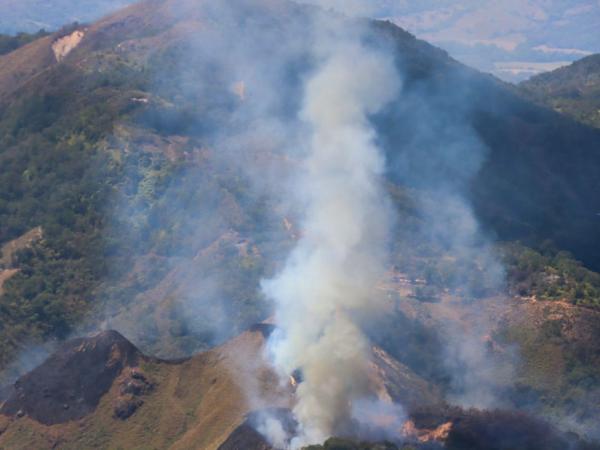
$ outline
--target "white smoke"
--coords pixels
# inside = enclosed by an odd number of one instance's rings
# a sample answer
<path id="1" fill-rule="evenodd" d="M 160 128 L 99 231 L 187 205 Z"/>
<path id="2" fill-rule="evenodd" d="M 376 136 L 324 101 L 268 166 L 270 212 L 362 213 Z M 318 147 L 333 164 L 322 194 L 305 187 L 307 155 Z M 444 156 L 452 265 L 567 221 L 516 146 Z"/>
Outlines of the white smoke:
<path id="1" fill-rule="evenodd" d="M 287 446 L 287 442 L 288 438 L 287 433 L 282 424 L 280 420 L 267 414 L 266 414 L 259 423 L 257 427 L 257 431 L 263 435 L 268 437 L 272 445 L 276 448 L 284 448 Z"/>
<path id="2" fill-rule="evenodd" d="M 299 434 L 291 443 L 292 448 L 323 441 L 348 424 L 353 415 L 353 404 L 370 395 L 368 377 L 369 345 L 355 318 L 380 307 L 373 294 L 374 286 L 384 272 L 389 215 L 386 195 L 380 183 L 386 162 L 375 142 L 376 135 L 369 122 L 369 116 L 378 112 L 397 95 L 400 85 L 399 78 L 390 59 L 361 43 L 357 37 L 346 37 L 337 30 L 327 29 L 317 38 L 315 54 L 322 60 L 317 71 L 307 82 L 301 118 L 306 124 L 310 136 L 309 151 L 298 179 L 296 206 L 303 209 L 302 235 L 281 273 L 263 284 L 264 292 L 276 303 L 276 322 L 279 329 L 271 341 L 270 349 L 275 366 L 285 375 L 301 368 L 303 379 L 297 390 L 297 403 L 293 411 L 299 425 Z"/>

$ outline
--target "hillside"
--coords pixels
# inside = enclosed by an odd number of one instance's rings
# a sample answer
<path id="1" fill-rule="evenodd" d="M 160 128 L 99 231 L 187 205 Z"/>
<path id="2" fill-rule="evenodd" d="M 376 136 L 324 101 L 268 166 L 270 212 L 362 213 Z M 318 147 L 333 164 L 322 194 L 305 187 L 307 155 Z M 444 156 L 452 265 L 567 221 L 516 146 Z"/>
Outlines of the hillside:
<path id="1" fill-rule="evenodd" d="M 274 375 L 262 359 L 264 340 L 273 327 L 266 325 L 258 325 L 224 345 L 185 360 L 163 361 L 145 356 L 117 332 L 104 332 L 95 336 L 69 341 L 40 366 L 18 380 L 0 400 L 0 445 L 13 449 L 90 448 L 159 448 L 269 450 L 273 448 L 255 430 L 262 410 L 278 411 L 283 415 L 294 399 L 294 385 L 278 386 Z M 373 381 L 381 386 L 381 396 L 407 404 L 413 421 L 405 431 L 408 448 L 470 450 L 522 448 L 527 449 L 563 449 L 567 439 L 548 425 L 521 414 L 501 412 L 463 411 L 457 408 L 449 408 L 433 395 L 431 386 L 380 350 L 376 350 L 382 357 L 372 371 Z M 356 444 L 351 441 L 331 440 L 322 447 L 309 447 L 331 449 L 398 449 L 395 445 Z M 584 445 L 571 436 L 569 440 L 574 449 L 597 448 Z M 502 428 L 503 438 L 497 433 Z"/>
<path id="2" fill-rule="evenodd" d="M 519 85 L 522 91 L 535 101 L 588 125 L 598 128 L 600 127 L 600 55 L 592 55 L 577 61 L 570 65 L 551 72 L 535 76 Z"/>
<path id="3" fill-rule="evenodd" d="M 179 385 L 178 377 L 192 376 L 190 365 L 202 366 L 199 356 L 172 366 L 155 358 L 185 358 L 218 346 L 271 315 L 273 307 L 260 291 L 260 281 L 276 272 L 300 235 L 297 213 L 282 200 L 286 187 L 279 182 L 299 164 L 291 145 L 298 130 L 285 127 L 297 114 L 302 79 L 315 63 L 307 57 L 305 22 L 315 10 L 282 0 L 230 0 L 224 15 L 216 1 L 148 0 L 119 11 L 95 23 L 67 27 L 0 57 L 0 245 L 23 241 L 33 229 L 44 237 L 17 249 L 4 270 L 0 308 L 0 365 L 3 379 L 12 381 L 30 367 L 28 348 L 43 344 L 39 352 L 49 352 L 67 338 L 100 329 L 117 329 L 152 359 L 142 359 L 159 381 L 153 395 L 174 417 L 163 416 L 160 408 L 130 418 L 138 424 L 113 422 L 111 400 L 100 400 L 94 419 L 82 419 L 87 436 L 77 434 L 78 423 L 63 425 L 74 449 L 88 438 L 128 448 L 127 431 L 144 446 L 148 427 L 164 426 L 164 447 L 188 433 L 195 439 L 201 432 L 192 416 L 201 399 Z M 570 333 L 580 325 L 593 331 L 600 300 L 600 235 L 597 216 L 600 209 L 600 132 L 524 99 L 499 81 L 461 65 L 445 53 L 388 22 L 346 22 L 346 30 L 365 25 L 370 46 L 392 50 L 403 84 L 402 95 L 374 118 L 388 160 L 387 185 L 399 221 L 393 231 L 389 271 L 379 289 L 390 299 L 389 319 L 371 327 L 371 338 L 425 383 L 435 384 L 444 395 L 453 389 L 441 346 L 449 324 L 479 323 L 479 301 L 501 298 L 522 315 L 537 307 L 535 327 L 499 330 L 489 346 L 525 345 L 528 356 L 519 371 L 519 385 L 505 395 L 512 405 L 557 421 L 575 415 L 586 430 L 599 414 L 593 402 L 599 387 L 597 354 L 588 337 Z M 29 436 L 33 446 L 55 432 L 23 419 L 11 423 L 0 439 L 7 443 Z M 509 297 L 487 266 L 486 256 L 506 268 Z M 228 433 L 240 424 L 246 409 L 232 417 L 222 411 Z M 469 203 L 474 203 L 473 221 L 482 223 L 482 234 L 462 235 L 471 226 Z M 187 383 L 202 394 L 208 391 L 201 376 Z M 491 244 L 482 251 L 477 241 L 490 236 Z M 553 355 L 551 362 L 539 360 L 537 351 Z M 22 422 L 37 432 L 21 433 Z"/>
<path id="4" fill-rule="evenodd" d="M 193 48 L 207 31 L 202 26 L 209 13 L 180 2 L 147 1 L 124 10 L 90 26 L 78 28 L 84 34 L 81 43 L 59 62 L 52 49 L 53 44 L 79 31 L 70 27 L 0 57 L 0 97 L 6 106 L 0 118 L 2 146 L 1 242 L 12 240 L 40 225 L 44 229 L 45 241 L 19 256 L 20 273 L 5 284 L 3 348 L 19 348 L 23 339 L 68 335 L 91 310 L 136 334 L 136 341 L 149 351 L 184 354 L 227 337 L 265 316 L 266 308 L 255 287 L 293 242 L 294 231 L 282 224 L 293 222 L 271 197 L 256 193 L 244 168 L 229 161 L 222 143 L 209 131 L 221 128 L 243 104 L 231 90 L 227 72 L 217 75 L 195 70 L 196 62 L 178 63 L 196 51 L 201 59 L 203 48 Z M 388 23 L 372 23 L 373 37 L 394 49 L 405 80 L 405 99 L 380 120 L 382 126 L 393 123 L 384 134 L 391 167 L 390 180 L 406 193 L 396 197 L 409 231 L 424 219 L 410 209 L 410 189 L 421 189 L 440 169 L 452 173 L 460 161 L 435 156 L 428 161 L 397 150 L 405 141 L 426 149 L 445 148 L 454 131 L 473 127 L 489 150 L 483 167 L 466 183 L 479 216 L 500 239 L 519 239 L 533 245 L 551 239 L 558 248 L 570 250 L 591 267 L 597 267 L 598 153 L 599 132 L 580 126 L 524 101 L 496 81 L 457 64 L 443 52 Z M 260 4 L 260 20 L 235 28 L 240 33 L 262 27 L 266 38 L 289 42 L 305 11 L 282 1 Z M 247 156 L 260 162 L 266 171 L 288 170 L 274 143 L 253 148 Z M 410 179 L 399 168 L 407 154 L 425 175 L 420 179 Z M 429 123 L 434 110 L 439 115 L 428 137 L 414 123 Z M 219 304 L 205 319 L 197 304 Z M 426 102 L 409 100 L 423 90 L 432 93 Z M 231 24 L 215 24 L 211 32 L 220 36 Z M 297 88 L 292 82 L 283 96 L 292 102 Z M 251 10 L 253 2 L 237 0 L 240 11 Z M 219 211 L 209 220 L 201 220 L 206 210 Z M 398 248 L 412 237 L 398 235 Z M 223 292 L 222 279 L 233 281 Z M 284 31 L 275 25 L 282 21 L 289 27 Z M 594 293 L 583 294 L 593 305 Z M 137 311 L 137 318 L 119 311 Z M 450 142 L 459 149 L 461 140 Z M 461 96 L 446 98 L 446 92 Z"/>
<path id="5" fill-rule="evenodd" d="M 0 445 L 11 449 L 82 448 L 127 448 L 218 449 L 238 427 L 242 426 L 248 413 L 273 408 L 289 408 L 295 391 L 292 385 L 280 386 L 262 355 L 265 338 L 272 329 L 270 325 L 256 325 L 250 330 L 221 346 L 188 359 L 176 361 L 163 361 L 145 356 L 117 332 L 105 332 L 92 337 L 69 341 L 45 362 L 30 373 L 19 379 L 0 404 Z M 390 367 L 382 364 L 373 370 L 373 381 L 381 385 L 382 395 L 391 395 L 394 400 L 405 401 L 410 397 L 412 406 L 433 407 L 441 401 L 434 396 L 434 390 L 400 363 Z M 246 440 L 241 448 L 250 449 Z"/>
<path id="6" fill-rule="evenodd" d="M 256 359 L 263 339 L 260 332 L 247 333 L 228 345 L 190 359 L 177 362 L 167 362 L 145 357 L 119 334 L 107 332 L 92 338 L 71 342 L 34 371 L 18 381 L 16 388 L 2 407 L 1 445 L 10 448 L 137 448 L 191 448 L 216 449 L 232 430 L 242 422 L 248 407 L 238 382 L 245 379 L 258 380 L 259 388 L 270 392 L 273 388 L 268 372 L 259 377 L 260 365 L 246 368 L 237 351 Z M 37 405 L 28 403 L 31 399 L 40 396 L 34 390 L 46 390 L 44 404 Z M 86 359 L 92 363 L 80 364 Z"/>

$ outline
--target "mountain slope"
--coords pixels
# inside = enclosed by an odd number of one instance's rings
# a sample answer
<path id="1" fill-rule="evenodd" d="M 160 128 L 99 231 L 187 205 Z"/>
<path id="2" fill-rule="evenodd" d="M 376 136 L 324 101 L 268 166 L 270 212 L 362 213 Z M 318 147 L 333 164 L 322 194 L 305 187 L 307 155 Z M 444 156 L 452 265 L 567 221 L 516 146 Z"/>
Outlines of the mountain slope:
<path id="1" fill-rule="evenodd" d="M 122 331 L 146 353 L 163 357 L 183 357 L 223 342 L 270 315 L 270 306 L 260 291 L 260 280 L 274 272 L 298 237 L 297 218 L 248 175 L 247 167 L 254 167 L 262 178 L 289 173 L 298 162 L 284 152 L 285 142 L 277 131 L 233 144 L 222 137 L 243 136 L 265 124 L 260 120 L 246 122 L 244 114 L 258 98 L 269 94 L 258 87 L 270 75 L 282 100 L 273 110 L 282 117 L 296 116 L 302 75 L 311 69 L 301 37 L 312 9 L 277 0 L 230 0 L 236 14 L 223 18 L 209 9 L 221 2 L 198 3 L 184 0 L 152 0 L 133 5 L 91 25 L 66 29 L 0 57 L 0 163 L 4 169 L 0 175 L 0 243 L 8 242 L 41 225 L 44 239 L 17 255 L 13 275 L 3 286 L 5 293 L 0 299 L 0 339 L 2 366 L 7 367 L 26 346 L 105 326 Z M 402 96 L 377 121 L 389 162 L 389 187 L 399 212 L 400 230 L 394 235 L 393 254 L 402 270 L 414 268 L 401 291 L 431 302 L 427 295 L 417 295 L 417 279 L 446 295 L 448 272 L 460 266 L 461 256 L 431 244 L 412 231 L 425 221 L 414 205 L 427 194 L 434 196 L 445 190 L 435 180 L 457 179 L 490 233 L 502 240 L 518 239 L 534 245 L 550 238 L 559 250 L 568 249 L 592 268 L 599 268 L 600 240 L 598 236 L 600 133 L 527 101 L 496 80 L 460 65 L 441 51 L 388 23 L 365 22 L 372 44 L 393 50 L 405 86 Z M 599 295 L 593 276 L 583 270 L 563 270 L 562 257 L 553 268 L 543 261 L 555 259 L 547 255 L 527 276 L 549 284 L 556 300 L 566 292 L 566 301 L 597 308 Z M 52 45 L 79 32 L 83 37 L 69 53 L 57 58 Z M 480 143 L 485 150 L 481 168 L 465 179 L 462 170 L 469 170 Z M 474 287 L 480 287 L 482 276 L 476 260 L 464 265 Z M 246 52 L 252 64 L 240 68 L 220 59 L 223 53 L 233 59 Z M 279 43 L 267 56 L 254 43 Z M 423 378 L 436 375 L 421 355 Z M 536 286 L 518 293 L 524 297 L 542 291 Z M 403 330 L 395 330 L 387 344 L 396 343 Z M 220 53 L 201 45 L 215 41 Z M 575 385 L 588 382 L 574 376 Z M 423 243 L 413 254 L 414 242 Z"/>
<path id="2" fill-rule="evenodd" d="M 384 0 L 380 2 L 385 8 L 384 14 L 396 23 L 426 40 L 446 49 L 459 60 L 482 71 L 494 73 L 501 78 L 512 81 L 521 80 L 541 71 L 567 63 L 587 54 L 598 52 L 598 27 L 600 20 L 597 4 L 592 1 L 568 0 L 508 0 L 503 2 L 464 0 L 460 2 L 450 1 L 395 2 Z"/>
<path id="3" fill-rule="evenodd" d="M 520 84 L 520 88 L 529 96 L 536 101 L 588 125 L 600 128 L 600 55 L 592 55 L 575 62 L 569 66 L 547 73 L 536 76 Z"/>
<path id="4" fill-rule="evenodd" d="M 271 450 L 272 446 L 255 430 L 261 422 L 261 412 L 269 411 L 283 418 L 294 401 L 294 384 L 281 385 L 263 358 L 265 339 L 274 328 L 270 325 L 261 324 L 217 348 L 182 361 L 163 361 L 145 356 L 117 332 L 104 332 L 95 336 L 69 341 L 40 366 L 18 380 L 0 399 L 0 446 L 13 449 L 143 448 L 172 449 Z M 380 398 L 404 403 L 411 420 L 404 430 L 409 448 L 428 449 L 471 450 L 520 448 L 525 449 L 563 449 L 568 440 L 573 449 L 596 449 L 581 442 L 575 435 L 565 436 L 547 424 L 520 413 L 497 411 L 465 411 L 447 406 L 435 393 L 434 388 L 382 350 L 374 348 L 376 355 L 370 380 L 380 387 Z M 324 444 L 324 449 L 398 449 L 394 444 L 356 444 L 351 441 L 333 439 Z"/>
<path id="5" fill-rule="evenodd" d="M 273 328 L 269 325 L 256 325 L 252 329 L 222 346 L 185 360 L 170 362 L 145 357 L 117 332 L 105 332 L 93 337 L 70 341 L 43 364 L 19 380 L 0 409 L 0 446 L 14 449 L 37 448 L 128 448 L 217 449 L 243 421 L 248 413 L 268 408 L 288 408 L 293 398 L 293 386 L 280 386 L 274 374 L 263 359 L 265 338 Z M 379 367 L 390 375 L 380 380 L 375 369 L 372 376 L 385 392 L 398 393 L 415 398 L 416 404 L 431 407 L 441 402 L 430 386 L 399 363 L 392 368 Z M 42 398 L 36 405 L 34 398 Z"/>
<path id="6" fill-rule="evenodd" d="M 105 334 L 83 341 L 83 345 L 73 341 L 74 354 L 68 347 L 58 353 L 54 358 L 65 358 L 67 365 L 53 366 L 51 360 L 40 367 L 27 378 L 20 380 L 18 388 L 27 389 L 40 378 L 62 377 L 67 380 L 72 379 L 76 387 L 79 381 L 89 380 L 106 370 L 101 366 L 114 367 L 114 361 L 123 361 L 110 384 L 106 387 L 99 404 L 78 421 L 60 420 L 58 424 L 43 425 L 30 416 L 30 411 L 21 405 L 24 400 L 14 393 L 2 408 L 3 418 L 3 432 L 0 437 L 3 446 L 14 448 L 54 448 L 58 445 L 62 448 L 216 448 L 243 419 L 247 407 L 243 393 L 237 385 L 239 380 L 261 380 L 255 371 L 260 370 L 258 365 L 243 368 L 240 353 L 256 359 L 263 340 L 260 331 L 244 335 L 224 347 L 185 361 L 169 363 L 147 358 L 138 353 L 137 362 L 123 359 L 123 355 L 100 355 L 95 347 L 108 339 Z M 96 358 L 93 366 L 73 364 L 88 348 Z M 267 393 L 274 389 L 272 379 L 266 376 L 258 383 Z M 48 402 L 62 408 L 59 392 L 52 392 Z M 151 384 L 152 388 L 145 391 L 135 389 L 136 380 Z M 12 410 L 20 406 L 22 413 Z"/>
<path id="7" fill-rule="evenodd" d="M 566 248 L 591 265 L 595 265 L 595 250 L 587 245 L 597 241 L 597 184 L 594 170 L 598 165 L 598 156 L 594 149 L 599 139 L 600 133 L 572 123 L 523 101 L 492 79 L 468 70 L 451 60 L 442 52 L 389 25 L 377 25 L 378 32 L 395 47 L 408 85 L 432 91 L 431 107 L 446 107 L 443 103 L 449 101 L 441 93 L 458 92 L 460 96 L 453 99 L 462 111 L 455 119 L 471 123 L 490 150 L 488 159 L 472 184 L 473 196 L 479 211 L 501 237 L 552 239 L 562 248 Z M 151 53 L 157 54 L 178 42 L 193 39 L 191 32 L 203 19 L 200 9 L 196 10 L 183 3 L 179 4 L 148 2 L 130 8 L 91 27 L 70 63 L 76 67 L 76 61 L 92 50 L 130 61 L 129 69 L 136 70 L 135 65 L 149 61 Z M 54 65 L 45 57 L 26 53 L 24 48 L 3 65 L 12 73 L 32 72 L 32 77 Z M 394 118 L 397 131 L 388 137 L 390 158 L 394 163 L 394 149 L 402 139 L 409 140 L 411 123 L 398 110 Z M 15 87 L 15 75 L 0 74 L 0 95 Z M 87 71 L 103 70 L 93 59 L 86 58 Z M 268 14 L 280 14 L 286 7 L 276 2 Z M 42 89 L 48 78 L 45 74 L 38 82 Z M 22 67 L 34 61 L 40 69 Z M 48 44 L 40 42 L 35 45 L 41 52 Z M 568 158 L 564 155 L 563 148 L 570 148 Z M 177 75 L 165 73 L 164 77 Z M 23 57 L 23 64 L 16 60 Z M 532 175 L 545 173 L 543 177 Z M 159 45 L 149 48 L 150 43 Z"/>
<path id="8" fill-rule="evenodd" d="M 2 55 L 13 51 L 22 46 L 27 44 L 34 40 L 38 39 L 48 34 L 48 33 L 42 30 L 34 34 L 23 33 L 19 33 L 15 36 L 7 35 L 0 34 L 0 55 Z"/>

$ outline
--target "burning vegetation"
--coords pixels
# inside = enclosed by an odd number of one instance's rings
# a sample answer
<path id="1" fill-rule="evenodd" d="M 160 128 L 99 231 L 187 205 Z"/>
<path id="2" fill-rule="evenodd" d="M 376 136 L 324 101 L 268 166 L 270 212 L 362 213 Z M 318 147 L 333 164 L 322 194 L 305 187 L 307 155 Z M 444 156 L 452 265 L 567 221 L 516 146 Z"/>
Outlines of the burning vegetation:
<path id="1" fill-rule="evenodd" d="M 564 418 L 568 412 L 583 432 L 597 431 L 598 354 L 594 343 L 600 283 L 598 276 L 561 252 L 495 246 L 488 235 L 555 237 L 593 264 L 597 225 L 580 211 L 598 210 L 592 187 L 597 185 L 597 135 L 524 104 L 492 80 L 470 72 L 444 54 L 389 23 L 358 21 L 282 0 L 186 1 L 146 1 L 81 30 L 73 29 L 4 56 L 0 65 L 1 139 L 0 242 L 8 242 L 41 223 L 45 232 L 20 251 L 17 264 L 0 260 L 0 362 L 8 365 L 28 342 L 48 342 L 102 326 L 119 328 L 148 354 L 182 358 L 220 347 L 171 364 L 144 356 L 119 334 L 110 332 L 66 346 L 1 394 L 0 446 L 41 449 L 50 436 L 62 435 L 54 446 L 132 447 L 124 436 L 130 432 L 144 445 L 232 449 L 301 448 L 340 435 L 312 448 L 339 449 L 484 449 L 585 448 L 578 438 L 512 409 Z M 236 339 L 232 338 L 272 314 L 275 325 L 256 325 Z M 24 63 L 32 52 L 53 60 Z M 448 410 L 447 401 L 478 408 Z M 359 444 L 351 440 L 391 441 L 383 444 Z M 156 444 L 143 434 L 156 429 Z M 433 409 L 431 417 L 418 413 L 425 406 Z M 532 317 L 533 330 L 518 320 Z M 574 149 L 565 162 L 563 146 Z M 547 146 L 550 156 L 534 153 Z"/>

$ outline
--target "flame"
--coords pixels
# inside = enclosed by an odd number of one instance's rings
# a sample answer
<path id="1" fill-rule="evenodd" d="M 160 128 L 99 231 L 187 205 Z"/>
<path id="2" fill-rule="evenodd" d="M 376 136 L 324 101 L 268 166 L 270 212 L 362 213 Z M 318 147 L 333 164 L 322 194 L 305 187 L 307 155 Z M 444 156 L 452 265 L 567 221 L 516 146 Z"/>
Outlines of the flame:
<path id="1" fill-rule="evenodd" d="M 444 442 L 448 437 L 453 425 L 451 421 L 443 424 L 432 430 L 428 429 L 419 429 L 411 419 L 403 425 L 403 434 L 407 437 L 415 439 L 420 443 L 437 442 Z"/>

